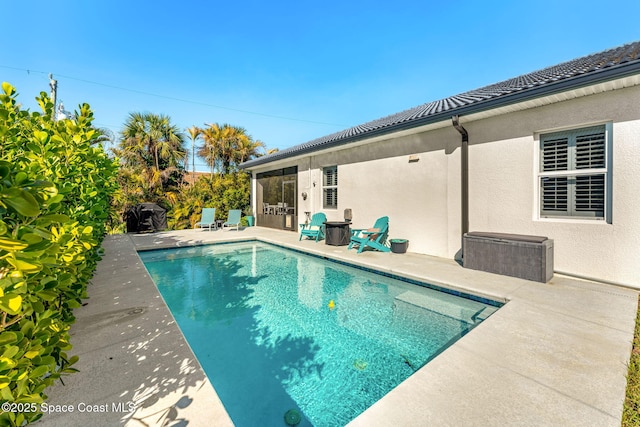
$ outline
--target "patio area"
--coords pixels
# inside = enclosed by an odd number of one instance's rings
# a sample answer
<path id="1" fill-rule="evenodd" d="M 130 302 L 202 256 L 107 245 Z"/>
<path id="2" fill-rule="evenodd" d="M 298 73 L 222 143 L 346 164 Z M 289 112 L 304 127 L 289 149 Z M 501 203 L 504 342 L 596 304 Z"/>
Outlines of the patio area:
<path id="1" fill-rule="evenodd" d="M 64 379 L 65 385 L 59 383 L 47 391 L 50 410 L 38 424 L 43 426 L 102 425 L 154 426 L 158 425 L 231 426 L 231 421 L 135 251 L 239 240 L 256 239 L 498 300 L 509 303 L 381 399 L 348 425 L 352 426 L 497 425 L 620 426 L 639 291 L 555 275 L 547 284 L 465 269 L 452 260 L 408 253 L 402 254 L 367 252 L 357 255 L 354 250 L 306 240 L 298 241 L 298 233 L 251 226 L 237 231 L 188 230 L 148 234 L 108 236 L 103 243 L 105 254 L 89 287 L 87 304 L 75 311 L 77 320 L 71 330 L 72 354 L 81 356 L 75 367 L 81 371 Z"/>

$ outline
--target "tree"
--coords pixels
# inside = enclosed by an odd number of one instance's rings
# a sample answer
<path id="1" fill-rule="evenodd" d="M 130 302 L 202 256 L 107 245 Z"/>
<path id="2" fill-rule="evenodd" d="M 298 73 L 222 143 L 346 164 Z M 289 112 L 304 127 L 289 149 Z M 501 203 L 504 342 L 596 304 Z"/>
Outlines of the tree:
<path id="1" fill-rule="evenodd" d="M 115 152 L 123 161 L 123 166 L 128 167 L 139 168 L 146 170 L 154 168 L 161 178 L 161 187 L 164 188 L 167 183 L 179 181 L 184 173 L 184 163 L 187 153 L 183 145 L 184 141 L 184 135 L 176 126 L 171 124 L 170 118 L 165 115 L 159 115 L 148 113 L 131 113 L 128 118 L 122 131 L 119 147 Z"/>
<path id="2" fill-rule="evenodd" d="M 227 127 L 230 125 L 221 125 L 217 124 L 209 124 L 207 128 L 201 129 L 201 134 L 203 141 L 203 145 L 199 147 L 198 154 L 200 157 L 204 158 L 206 163 L 211 167 L 211 178 L 213 178 L 214 171 L 222 156 L 223 147 L 224 141 L 228 132 Z"/>
<path id="3" fill-rule="evenodd" d="M 250 139 L 240 141 L 236 149 L 235 156 L 235 161 L 238 165 L 252 158 L 258 157 L 264 154 L 258 151 L 260 148 L 265 149 L 265 144 L 258 140 L 254 141 Z"/>
<path id="4" fill-rule="evenodd" d="M 116 197 L 115 204 L 122 219 L 131 207 L 143 202 L 150 202 L 157 203 L 165 208 L 169 208 L 179 189 L 184 173 L 184 160 L 187 156 L 187 150 L 183 147 L 184 135 L 176 126 L 172 125 L 169 116 L 146 113 L 130 113 L 120 134 L 120 140 L 117 148 L 112 150 L 120 161 L 120 168 L 118 176 L 118 181 L 121 191 Z"/>
<path id="5" fill-rule="evenodd" d="M 237 165 L 249 159 L 258 155 L 258 148 L 265 146 L 261 141 L 254 141 L 244 128 L 227 124 L 220 124 L 216 123 L 209 124 L 207 128 L 200 130 L 204 144 L 199 148 L 198 155 L 204 158 L 207 163 L 211 168 L 211 176 L 216 168 L 223 174 L 227 174 L 237 169 Z"/>
<path id="6" fill-rule="evenodd" d="M 195 126 L 193 126 L 187 129 L 192 141 L 192 148 L 191 152 L 192 158 L 192 182 L 195 183 L 195 141 L 200 138 L 202 131 L 201 129 Z"/>
<path id="7" fill-rule="evenodd" d="M 150 113 L 137 113 L 130 113 L 121 134 L 120 147 L 125 163 L 142 163 L 149 167 L 153 166 L 160 171 L 170 168 L 181 167 L 187 153 L 183 146 L 184 140 L 184 135 L 176 126 L 171 124 L 170 118 L 165 115 L 158 115 Z"/>
<path id="8" fill-rule="evenodd" d="M 42 418 L 41 404 L 46 396 L 46 389 L 63 376 L 76 370 L 72 366 L 79 358 L 69 354 L 69 329 L 75 318 L 72 310 L 81 306 L 100 256 L 100 248 L 110 211 L 110 201 L 116 189 L 117 163 L 108 157 L 98 141 L 102 135 L 92 124 L 94 117 L 89 105 L 83 103 L 73 118 L 53 121 L 54 103 L 43 91 L 36 99 L 42 111 L 34 112 L 22 109 L 18 103 L 15 87 L 3 82 L 0 95 L 0 243 L 0 401 L 19 404 L 10 410 L 3 404 L 0 413 L 0 426 L 22 426 Z"/>

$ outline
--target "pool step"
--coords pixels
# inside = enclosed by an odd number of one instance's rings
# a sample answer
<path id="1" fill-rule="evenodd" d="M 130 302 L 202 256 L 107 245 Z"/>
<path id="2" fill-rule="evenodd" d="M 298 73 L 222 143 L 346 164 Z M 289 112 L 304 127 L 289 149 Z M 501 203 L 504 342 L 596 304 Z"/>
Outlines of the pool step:
<path id="1" fill-rule="evenodd" d="M 486 306 L 477 312 L 472 318 L 475 322 L 479 323 L 485 320 L 492 314 L 496 311 L 497 311 L 497 307 L 490 306 Z"/>
<path id="2" fill-rule="evenodd" d="M 424 294 L 412 291 L 407 291 L 395 297 L 396 300 L 416 306 L 466 323 L 473 324 L 483 320 L 496 310 L 488 310 L 493 308 L 478 302 L 457 297 L 442 293 L 434 294 Z"/>
<path id="3" fill-rule="evenodd" d="M 202 254 L 213 255 L 223 255 L 232 254 L 236 255 L 243 254 L 250 254 L 256 252 L 262 252 L 268 250 L 268 248 L 257 246 L 238 247 L 234 245 L 234 247 L 230 247 L 230 245 L 218 244 L 220 245 L 214 245 Z"/>

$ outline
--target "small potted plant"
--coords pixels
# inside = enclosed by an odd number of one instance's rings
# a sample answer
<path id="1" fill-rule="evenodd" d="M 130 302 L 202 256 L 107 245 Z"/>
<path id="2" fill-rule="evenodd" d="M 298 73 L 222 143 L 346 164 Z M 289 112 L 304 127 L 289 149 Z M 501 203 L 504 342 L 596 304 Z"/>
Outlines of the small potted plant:
<path id="1" fill-rule="evenodd" d="M 253 216 L 251 211 L 246 211 L 248 212 L 246 216 L 243 218 L 241 219 L 245 220 L 242 222 L 246 222 L 246 226 L 251 227 L 254 225 L 254 216 Z"/>

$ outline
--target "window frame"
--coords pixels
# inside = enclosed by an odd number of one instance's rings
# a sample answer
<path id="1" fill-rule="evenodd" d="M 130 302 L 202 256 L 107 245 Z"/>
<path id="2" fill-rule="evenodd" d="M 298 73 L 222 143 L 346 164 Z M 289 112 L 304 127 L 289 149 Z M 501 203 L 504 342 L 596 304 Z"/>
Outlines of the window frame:
<path id="1" fill-rule="evenodd" d="M 322 169 L 322 201 L 323 209 L 338 209 L 338 165 L 332 165 L 330 166 L 324 166 Z M 328 200 L 327 193 L 333 189 L 335 204 L 327 204 Z M 333 170 L 334 183 L 327 184 L 327 171 Z"/>
<path id="2" fill-rule="evenodd" d="M 596 124 L 551 131 L 539 132 L 538 137 L 536 167 L 538 171 L 536 177 L 537 211 L 537 218 L 541 220 L 548 220 L 602 222 L 611 223 L 612 191 L 612 122 Z M 597 167 L 582 167 L 577 166 L 579 159 L 577 139 L 590 133 L 597 132 L 598 128 L 602 128 L 604 135 L 604 165 Z M 603 176 L 602 192 L 602 215 L 595 215 L 596 209 L 582 211 L 576 207 L 580 204 L 576 194 L 581 177 L 598 177 Z M 545 211 L 545 191 L 543 179 L 561 179 L 566 177 L 566 211 Z M 568 140 L 566 153 L 565 168 L 560 167 L 554 170 L 545 170 L 545 161 L 551 159 L 545 153 L 544 142 L 566 136 Z M 596 195 L 599 189 L 589 188 L 588 199 Z M 590 153 L 589 162 L 594 161 L 595 154 Z"/>

